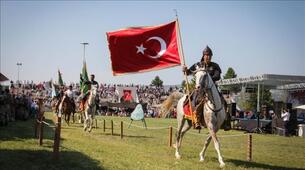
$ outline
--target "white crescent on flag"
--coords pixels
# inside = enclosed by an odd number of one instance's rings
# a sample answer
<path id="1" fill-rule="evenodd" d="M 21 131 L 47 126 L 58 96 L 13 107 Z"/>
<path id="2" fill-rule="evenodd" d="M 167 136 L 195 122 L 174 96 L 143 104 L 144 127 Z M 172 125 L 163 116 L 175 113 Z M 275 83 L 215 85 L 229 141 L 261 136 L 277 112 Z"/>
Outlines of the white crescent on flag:
<path id="1" fill-rule="evenodd" d="M 156 37 L 153 37 L 149 38 L 146 42 L 150 41 L 151 40 L 157 40 L 160 44 L 161 47 L 159 53 L 158 51 L 157 55 L 153 56 L 149 55 L 148 56 L 155 59 L 158 58 L 160 58 L 166 51 L 166 43 L 162 38 L 158 37 L 154 36 Z"/>

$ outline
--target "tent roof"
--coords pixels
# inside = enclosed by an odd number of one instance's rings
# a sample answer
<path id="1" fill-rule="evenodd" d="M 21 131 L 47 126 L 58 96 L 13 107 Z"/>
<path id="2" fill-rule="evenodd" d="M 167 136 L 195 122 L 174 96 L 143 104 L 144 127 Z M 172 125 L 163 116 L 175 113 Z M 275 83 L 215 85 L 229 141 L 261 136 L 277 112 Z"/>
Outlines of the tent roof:
<path id="1" fill-rule="evenodd" d="M 301 105 L 293 108 L 297 109 L 301 109 L 305 110 L 305 105 Z"/>
<path id="2" fill-rule="evenodd" d="M 8 78 L 1 73 L 0 74 L 0 82 L 6 81 L 9 80 Z"/>
<path id="3" fill-rule="evenodd" d="M 263 75 L 252 76 L 244 78 L 239 78 L 223 79 L 217 82 L 218 85 L 224 85 L 243 84 L 251 84 L 255 85 L 260 84 L 266 86 L 272 87 L 274 88 L 278 86 L 282 86 L 292 84 L 300 84 L 305 83 L 305 76 L 289 75 L 284 75 L 266 74 L 261 74 Z"/>

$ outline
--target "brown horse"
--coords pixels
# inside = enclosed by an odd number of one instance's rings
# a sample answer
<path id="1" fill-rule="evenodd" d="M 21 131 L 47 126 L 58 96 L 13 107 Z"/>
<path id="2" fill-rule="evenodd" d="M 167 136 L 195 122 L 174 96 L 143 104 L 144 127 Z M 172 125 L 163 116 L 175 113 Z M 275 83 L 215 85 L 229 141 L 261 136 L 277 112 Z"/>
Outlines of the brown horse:
<path id="1" fill-rule="evenodd" d="M 62 102 L 59 105 L 58 112 L 64 115 L 65 118 L 64 118 L 66 122 L 68 125 L 69 127 L 69 123 L 71 114 L 72 113 L 73 124 L 75 121 L 74 117 L 75 111 L 74 113 L 73 105 L 69 98 L 65 95 L 62 97 L 63 98 L 59 100 L 55 98 L 52 101 L 52 110 L 55 111 L 56 111 L 56 103 L 58 102 Z"/>

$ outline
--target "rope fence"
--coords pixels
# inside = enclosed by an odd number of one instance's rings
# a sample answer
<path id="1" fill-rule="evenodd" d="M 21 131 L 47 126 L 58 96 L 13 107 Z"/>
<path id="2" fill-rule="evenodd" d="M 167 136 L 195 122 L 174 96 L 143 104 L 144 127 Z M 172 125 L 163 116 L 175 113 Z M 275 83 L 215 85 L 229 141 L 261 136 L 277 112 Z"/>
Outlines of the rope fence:
<path id="1" fill-rule="evenodd" d="M 120 121 L 120 123 L 117 123 L 112 120 L 111 121 L 110 120 L 111 124 L 110 128 L 112 137 L 114 134 L 114 125 L 120 127 L 120 138 L 123 139 L 124 133 L 123 134 L 124 130 L 123 124 L 124 124 L 137 128 L 145 129 L 150 130 L 159 130 L 168 129 L 168 142 L 167 142 L 169 147 L 173 147 L 173 129 L 175 129 L 177 132 L 177 128 L 174 128 L 172 126 L 166 127 L 145 127 L 134 125 L 130 125 L 130 123 L 124 121 Z M 247 154 L 247 158 L 245 158 L 249 161 L 252 161 L 252 134 L 233 134 L 231 135 L 217 135 L 218 138 L 224 138 L 235 137 L 248 136 L 247 139 L 247 151 L 246 149 Z M 196 133 L 189 131 L 188 134 L 190 134 L 198 136 L 208 136 L 208 134 Z M 103 132 L 106 132 L 106 121 L 107 120 L 103 119 Z M 96 128 L 97 126 L 97 119 L 95 119 L 96 121 Z"/>
<path id="2" fill-rule="evenodd" d="M 60 142 L 61 124 L 61 117 L 59 116 L 56 117 L 55 125 L 51 125 L 51 124 L 44 121 L 46 117 L 42 116 L 41 115 L 39 119 L 38 117 L 34 123 L 34 137 L 37 138 L 38 136 L 39 145 L 42 146 L 43 144 L 43 137 L 44 125 L 46 125 L 48 127 L 55 129 L 54 134 L 53 155 L 53 158 L 57 160 L 58 158 L 59 160 L 59 150 Z"/>

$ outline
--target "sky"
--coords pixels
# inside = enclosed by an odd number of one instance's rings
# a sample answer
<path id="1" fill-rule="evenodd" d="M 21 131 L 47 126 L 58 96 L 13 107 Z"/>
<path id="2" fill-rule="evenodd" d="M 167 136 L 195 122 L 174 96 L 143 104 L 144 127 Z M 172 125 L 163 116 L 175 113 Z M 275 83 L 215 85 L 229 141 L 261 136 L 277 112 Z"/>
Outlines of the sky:
<path id="1" fill-rule="evenodd" d="M 168 23 L 176 19 L 174 9 L 178 11 L 179 21 L 186 66 L 190 66 L 201 60 L 202 50 L 208 45 L 213 51 L 213 61 L 220 65 L 223 77 L 230 66 L 234 69 L 238 77 L 246 77 L 263 74 L 299 75 L 305 76 L 305 1 L 180 1 L 49 1 L 1 1 L 1 45 L 0 72 L 15 82 L 18 78 L 18 68 L 17 63 L 23 63 L 19 68 L 19 80 L 32 80 L 37 83 L 52 79 L 57 81 L 58 77 L 57 72 L 58 68 L 62 73 L 62 77 L 65 83 L 78 82 L 83 62 L 83 46 L 79 43 L 86 42 L 90 43 L 86 48 L 86 57 L 88 74 L 95 74 L 98 83 L 121 84 L 141 84 L 148 85 L 158 75 L 166 86 L 180 84 L 184 79 L 181 66 L 157 71 L 135 74 L 116 76 L 112 75 L 110 56 L 106 33 L 131 26 L 153 26 Z"/>

